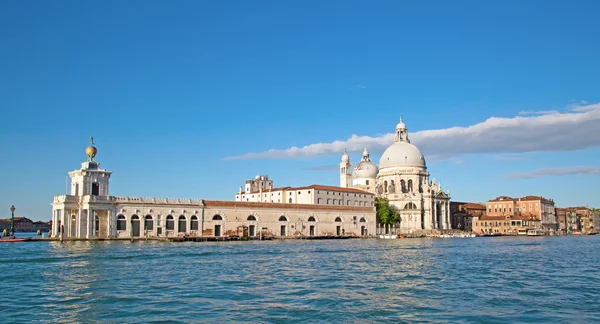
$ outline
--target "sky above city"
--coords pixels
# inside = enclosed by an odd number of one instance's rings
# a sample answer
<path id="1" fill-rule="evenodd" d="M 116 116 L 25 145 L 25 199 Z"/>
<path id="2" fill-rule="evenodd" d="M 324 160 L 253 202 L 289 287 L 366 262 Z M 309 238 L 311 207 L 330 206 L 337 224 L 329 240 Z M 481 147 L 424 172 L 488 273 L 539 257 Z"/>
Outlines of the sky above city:
<path id="1" fill-rule="evenodd" d="M 110 194 L 116 196 L 188 198 L 231 200 L 244 181 L 258 174 L 270 176 L 276 186 L 339 185 L 339 162 L 345 148 L 354 164 L 358 162 L 366 146 L 375 164 L 393 140 L 392 133 L 402 114 L 411 140 L 424 153 L 430 173 L 456 201 L 484 202 L 501 195 L 513 196 L 538 195 L 551 198 L 561 207 L 580 205 L 597 206 L 600 147 L 600 30 L 598 1 L 142 1 L 4 1 L 0 2 L 0 104 L 2 119 L 0 130 L 0 218 L 10 217 L 10 205 L 17 207 L 16 215 L 38 220 L 50 220 L 52 196 L 66 193 L 67 174 L 86 160 L 85 149 L 93 133 L 101 167 L 112 172 Z"/>

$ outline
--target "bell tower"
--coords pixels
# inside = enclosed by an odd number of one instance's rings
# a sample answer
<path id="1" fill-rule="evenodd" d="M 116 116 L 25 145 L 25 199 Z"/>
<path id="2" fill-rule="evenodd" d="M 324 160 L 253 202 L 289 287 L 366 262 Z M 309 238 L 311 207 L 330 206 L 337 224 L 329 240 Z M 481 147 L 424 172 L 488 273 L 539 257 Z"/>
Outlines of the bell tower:
<path id="1" fill-rule="evenodd" d="M 351 186 L 351 182 L 352 166 L 350 162 L 350 159 L 345 149 L 340 166 L 340 187 L 346 188 Z"/>

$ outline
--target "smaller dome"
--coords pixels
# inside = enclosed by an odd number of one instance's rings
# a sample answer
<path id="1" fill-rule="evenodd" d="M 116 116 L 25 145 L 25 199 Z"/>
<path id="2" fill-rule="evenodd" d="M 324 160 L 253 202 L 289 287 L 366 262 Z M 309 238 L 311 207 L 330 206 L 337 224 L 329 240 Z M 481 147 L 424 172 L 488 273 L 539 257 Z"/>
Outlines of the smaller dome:
<path id="1" fill-rule="evenodd" d="M 378 173 L 378 169 L 376 165 L 370 161 L 366 161 L 364 160 L 360 162 L 355 166 L 354 171 L 353 178 L 356 179 L 374 179 L 376 178 Z"/>
<path id="2" fill-rule="evenodd" d="M 342 154 L 342 162 L 346 163 L 349 162 L 349 157 L 345 149 L 343 156 Z"/>

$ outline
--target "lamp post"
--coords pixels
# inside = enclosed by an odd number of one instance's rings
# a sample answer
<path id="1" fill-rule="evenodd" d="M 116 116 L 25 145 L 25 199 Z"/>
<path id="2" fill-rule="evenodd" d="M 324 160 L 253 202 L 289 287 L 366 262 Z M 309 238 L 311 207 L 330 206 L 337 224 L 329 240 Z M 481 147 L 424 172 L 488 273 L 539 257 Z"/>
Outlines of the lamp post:
<path id="1" fill-rule="evenodd" d="M 13 204 L 10 209 L 12 215 L 11 218 L 11 231 L 10 235 L 13 236 L 14 236 L 14 213 L 16 209 Z"/>

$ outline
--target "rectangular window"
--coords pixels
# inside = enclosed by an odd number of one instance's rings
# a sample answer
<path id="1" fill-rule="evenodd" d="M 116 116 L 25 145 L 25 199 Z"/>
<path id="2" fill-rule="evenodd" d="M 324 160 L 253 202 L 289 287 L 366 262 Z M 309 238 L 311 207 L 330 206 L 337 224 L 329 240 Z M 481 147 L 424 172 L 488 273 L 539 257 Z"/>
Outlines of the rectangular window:
<path id="1" fill-rule="evenodd" d="M 369 180 L 366 180 L 366 185 L 369 185 Z"/>

